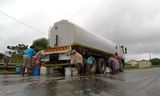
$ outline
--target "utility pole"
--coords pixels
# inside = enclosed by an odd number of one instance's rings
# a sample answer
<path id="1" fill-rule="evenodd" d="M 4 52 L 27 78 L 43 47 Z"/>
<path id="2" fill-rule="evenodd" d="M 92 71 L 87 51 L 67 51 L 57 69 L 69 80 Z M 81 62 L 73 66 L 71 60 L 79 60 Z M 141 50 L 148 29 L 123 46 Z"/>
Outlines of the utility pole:
<path id="1" fill-rule="evenodd" d="M 151 53 L 149 53 L 149 60 L 151 60 Z"/>

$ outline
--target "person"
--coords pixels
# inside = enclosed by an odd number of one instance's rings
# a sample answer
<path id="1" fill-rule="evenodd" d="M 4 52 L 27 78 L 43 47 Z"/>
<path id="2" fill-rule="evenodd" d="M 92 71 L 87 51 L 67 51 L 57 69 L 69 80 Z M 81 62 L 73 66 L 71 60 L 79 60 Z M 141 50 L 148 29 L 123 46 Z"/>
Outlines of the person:
<path id="1" fill-rule="evenodd" d="M 120 65 L 119 71 L 122 72 L 123 72 L 123 69 L 122 66 L 123 68 L 122 63 L 122 59 L 123 61 L 122 56 L 120 56 L 116 51 L 115 53 L 114 58 L 119 61 L 119 67 Z"/>
<path id="2" fill-rule="evenodd" d="M 7 52 L 6 50 L 3 58 L 4 64 L 4 71 L 6 72 L 7 71 L 7 67 L 11 57 L 11 52 L 7 50 Z"/>
<path id="3" fill-rule="evenodd" d="M 40 74 L 41 62 L 41 60 L 42 52 L 41 51 L 37 52 L 33 57 L 32 59 L 32 63 L 33 69 L 35 67 L 39 68 L 39 76 Z"/>
<path id="4" fill-rule="evenodd" d="M 75 68 L 76 68 L 79 75 L 82 75 L 83 74 L 82 69 L 83 63 L 83 59 L 82 55 L 75 50 L 72 50 L 70 53 L 71 57 L 70 58 L 70 64 L 75 66 Z"/>
<path id="5" fill-rule="evenodd" d="M 116 52 L 115 51 L 114 58 L 117 59 L 119 61 L 123 58 Z"/>
<path id="6" fill-rule="evenodd" d="M 114 58 L 114 56 L 110 57 L 108 60 L 108 64 L 111 69 L 111 73 L 114 74 L 118 73 L 119 71 L 119 61 L 118 60 Z"/>
<path id="7" fill-rule="evenodd" d="M 25 50 L 24 49 L 23 61 L 22 72 L 21 73 L 23 77 L 24 75 L 25 68 L 27 68 L 27 77 L 29 75 L 29 71 L 32 67 L 31 66 L 32 62 L 31 64 L 32 60 L 32 56 L 34 56 L 35 52 L 35 51 L 33 46 L 29 46 L 31 47 L 29 48 Z"/>
<path id="8" fill-rule="evenodd" d="M 86 71 L 86 75 L 90 75 L 91 73 L 91 66 L 93 63 L 93 58 L 91 54 L 91 53 L 88 52 L 88 54 L 86 62 L 87 62 L 85 70 Z"/>

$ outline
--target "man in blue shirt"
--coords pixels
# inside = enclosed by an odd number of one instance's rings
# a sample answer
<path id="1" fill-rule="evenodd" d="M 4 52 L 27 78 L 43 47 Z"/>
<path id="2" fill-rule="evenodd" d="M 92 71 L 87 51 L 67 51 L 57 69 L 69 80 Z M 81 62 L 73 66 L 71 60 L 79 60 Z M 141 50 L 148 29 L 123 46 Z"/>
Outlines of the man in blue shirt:
<path id="1" fill-rule="evenodd" d="M 23 77 L 24 75 L 25 68 L 27 68 L 27 77 L 29 74 L 29 69 L 31 69 L 31 67 L 32 61 L 31 63 L 32 59 L 33 55 L 34 57 L 35 51 L 33 46 L 29 46 L 31 47 L 29 48 L 25 50 L 24 49 L 23 61 L 22 74 Z"/>

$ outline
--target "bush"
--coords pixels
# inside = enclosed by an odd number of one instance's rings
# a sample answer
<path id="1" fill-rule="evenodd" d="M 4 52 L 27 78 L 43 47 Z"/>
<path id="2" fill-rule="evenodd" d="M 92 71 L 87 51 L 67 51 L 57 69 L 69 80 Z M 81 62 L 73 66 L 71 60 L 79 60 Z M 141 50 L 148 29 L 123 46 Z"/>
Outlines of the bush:
<path id="1" fill-rule="evenodd" d="M 11 59 L 11 63 L 17 63 L 20 64 L 18 63 L 22 64 L 23 60 L 23 59 L 22 55 L 17 54 L 13 54 L 15 55 L 12 55 Z"/>
<path id="2" fill-rule="evenodd" d="M 160 65 L 160 59 L 158 58 L 154 58 L 150 60 L 153 66 L 154 65 Z"/>

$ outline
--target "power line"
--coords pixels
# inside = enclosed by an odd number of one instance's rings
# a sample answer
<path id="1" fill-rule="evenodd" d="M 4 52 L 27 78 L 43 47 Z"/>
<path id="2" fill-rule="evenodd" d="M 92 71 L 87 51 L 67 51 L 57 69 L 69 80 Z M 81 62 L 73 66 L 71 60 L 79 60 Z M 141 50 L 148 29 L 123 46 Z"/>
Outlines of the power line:
<path id="1" fill-rule="evenodd" d="M 5 13 L 0 10 L 0 13 L 18 22 L 19 22 L 19 23 L 24 25 L 32 29 L 45 35 L 49 35 L 48 34 L 43 32 L 40 30 L 29 25 L 24 23 L 24 22 L 21 21 Z"/>

